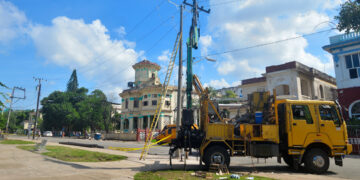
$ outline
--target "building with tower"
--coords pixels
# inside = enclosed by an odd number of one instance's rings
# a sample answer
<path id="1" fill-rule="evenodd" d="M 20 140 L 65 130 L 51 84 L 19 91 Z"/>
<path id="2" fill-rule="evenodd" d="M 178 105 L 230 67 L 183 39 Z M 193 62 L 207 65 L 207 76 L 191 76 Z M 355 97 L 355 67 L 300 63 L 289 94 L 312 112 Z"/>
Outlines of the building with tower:
<path id="1" fill-rule="evenodd" d="M 333 57 L 336 79 L 338 89 L 337 90 L 339 102 L 343 108 L 343 114 L 347 119 L 349 118 L 360 119 L 360 64 L 359 60 L 360 50 L 360 32 L 353 32 L 351 33 L 338 35 L 330 37 L 330 44 L 323 47 L 323 49 L 332 54 Z"/>
<path id="2" fill-rule="evenodd" d="M 157 106 L 162 90 L 162 85 L 158 76 L 158 73 L 161 67 L 157 64 L 146 60 L 141 61 L 132 66 L 135 71 L 135 82 L 129 82 L 128 85 L 129 89 L 124 90 L 123 92 L 119 94 L 122 99 L 120 130 L 123 132 L 132 132 L 137 129 L 145 129 L 150 128 Z M 162 129 L 165 125 L 170 124 L 174 124 L 175 122 L 177 102 L 177 86 L 169 86 L 165 99 L 165 102 L 157 125 L 157 129 Z"/>

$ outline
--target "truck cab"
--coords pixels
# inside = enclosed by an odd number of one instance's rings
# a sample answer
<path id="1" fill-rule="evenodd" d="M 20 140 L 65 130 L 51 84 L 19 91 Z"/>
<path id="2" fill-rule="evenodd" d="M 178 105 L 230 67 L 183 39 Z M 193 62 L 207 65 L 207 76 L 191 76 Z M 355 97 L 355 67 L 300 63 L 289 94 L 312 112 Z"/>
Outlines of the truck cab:
<path id="1" fill-rule="evenodd" d="M 290 166 L 297 168 L 298 165 L 304 163 L 306 168 L 311 172 L 318 173 L 326 171 L 329 166 L 329 157 L 334 157 L 336 165 L 342 166 L 342 159 L 343 155 L 350 154 L 352 149 L 351 145 L 348 143 L 347 130 L 345 121 L 341 118 L 339 109 L 335 103 L 331 101 L 310 101 L 288 100 L 278 100 L 275 104 L 277 110 L 276 117 L 279 127 L 279 133 L 280 137 L 279 146 L 280 153 L 286 163 Z"/>

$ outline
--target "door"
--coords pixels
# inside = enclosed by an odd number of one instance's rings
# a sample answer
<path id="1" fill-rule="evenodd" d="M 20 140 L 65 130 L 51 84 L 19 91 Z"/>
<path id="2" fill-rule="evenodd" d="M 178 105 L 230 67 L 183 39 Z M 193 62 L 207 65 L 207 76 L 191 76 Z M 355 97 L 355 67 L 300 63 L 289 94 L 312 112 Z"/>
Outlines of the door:
<path id="1" fill-rule="evenodd" d="M 338 111 L 335 105 L 331 105 L 323 104 L 322 105 L 318 105 L 318 114 L 320 122 L 319 121 L 320 127 L 320 132 L 327 135 L 332 143 L 334 144 L 332 145 L 345 145 L 344 131 L 344 127 Z"/>
<path id="2" fill-rule="evenodd" d="M 309 105 L 303 104 L 291 104 L 291 113 L 289 119 L 291 120 L 290 125 L 291 136 L 289 136 L 289 140 L 291 138 L 292 142 L 289 141 L 289 146 L 303 146 L 307 136 L 311 133 L 314 133 L 318 131 L 314 122 L 314 110 L 309 107 Z"/>

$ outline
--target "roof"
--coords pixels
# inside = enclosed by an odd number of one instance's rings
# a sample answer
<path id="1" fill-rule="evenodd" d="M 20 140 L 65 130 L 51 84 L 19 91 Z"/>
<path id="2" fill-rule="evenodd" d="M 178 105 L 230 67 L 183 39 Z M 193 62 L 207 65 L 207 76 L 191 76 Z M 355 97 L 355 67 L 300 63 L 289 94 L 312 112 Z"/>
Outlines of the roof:
<path id="1" fill-rule="evenodd" d="M 256 77 L 258 78 L 254 78 L 246 79 L 242 80 L 242 85 L 256 83 L 262 82 L 266 82 L 266 77 Z"/>
<path id="2" fill-rule="evenodd" d="M 266 67 L 266 73 L 270 73 L 279 71 L 284 70 L 291 69 L 295 69 L 300 72 L 307 74 L 313 75 L 314 77 L 318 78 L 327 82 L 335 85 L 336 83 L 336 82 L 335 78 L 323 72 L 311 67 L 305 65 L 299 62 L 295 61 L 291 61 L 283 64 L 270 66 Z"/>
<path id="3" fill-rule="evenodd" d="M 140 68 L 141 67 L 145 65 L 146 67 L 146 65 L 149 66 L 153 66 L 155 69 L 160 70 L 161 67 L 157 64 L 145 59 L 144 60 L 137 63 L 132 66 L 134 69 Z"/>

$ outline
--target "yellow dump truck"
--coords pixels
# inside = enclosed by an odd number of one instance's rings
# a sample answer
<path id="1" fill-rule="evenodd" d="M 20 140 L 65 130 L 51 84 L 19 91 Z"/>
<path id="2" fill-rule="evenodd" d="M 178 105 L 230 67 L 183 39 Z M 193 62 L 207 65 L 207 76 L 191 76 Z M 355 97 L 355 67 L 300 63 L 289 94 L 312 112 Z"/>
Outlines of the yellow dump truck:
<path id="1" fill-rule="evenodd" d="M 264 102 L 258 102 L 253 104 L 262 104 L 262 115 L 263 121 L 257 121 L 241 122 L 236 124 L 224 122 L 219 115 L 214 105 L 209 99 L 207 90 L 203 89 L 195 75 L 194 78 L 196 84 L 195 89 L 199 94 L 201 98 L 201 104 L 200 108 L 201 116 L 199 130 L 192 130 L 185 127 L 193 122 L 191 120 L 192 117 L 191 112 L 183 112 L 182 126 L 177 139 L 173 140 L 170 151 L 170 157 L 177 148 L 184 148 L 186 151 L 192 148 L 199 149 L 201 161 L 208 167 L 212 164 L 221 164 L 229 166 L 231 156 L 250 156 L 258 158 L 264 158 L 277 157 L 279 162 L 281 162 L 281 158 L 290 166 L 296 169 L 303 164 L 308 171 L 314 173 L 322 173 L 328 170 L 329 166 L 329 157 L 334 159 L 336 165 L 342 166 L 342 160 L 344 155 L 351 153 L 352 148 L 348 141 L 346 124 L 341 115 L 338 107 L 336 103 L 331 101 L 297 100 L 277 100 L 272 96 L 267 95 Z M 212 119 L 215 113 L 216 120 Z"/>

